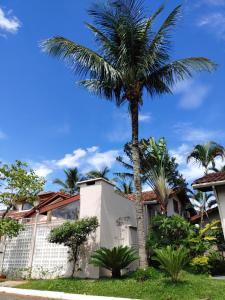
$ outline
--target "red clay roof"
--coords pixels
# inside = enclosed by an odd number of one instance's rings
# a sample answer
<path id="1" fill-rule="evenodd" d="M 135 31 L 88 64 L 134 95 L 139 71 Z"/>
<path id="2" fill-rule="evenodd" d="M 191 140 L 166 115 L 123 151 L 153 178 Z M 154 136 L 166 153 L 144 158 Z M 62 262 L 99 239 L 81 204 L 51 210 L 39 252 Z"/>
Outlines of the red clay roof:
<path id="1" fill-rule="evenodd" d="M 218 207 L 217 206 L 213 208 L 212 208 L 208 210 L 207 209 L 207 214 L 205 213 L 204 211 L 204 217 L 207 215 L 208 214 L 209 215 L 214 212 L 218 211 Z M 201 216 L 200 214 L 197 214 L 191 217 L 191 222 L 193 222 L 198 220 L 202 217 Z"/>
<path id="2" fill-rule="evenodd" d="M 9 211 L 6 216 L 7 217 L 8 217 L 18 220 L 24 217 L 24 215 L 28 212 L 26 211 Z M 4 212 L 5 211 L 1 212 L 0 211 L 0 216 L 2 216 Z"/>
<path id="3" fill-rule="evenodd" d="M 65 199 L 63 199 L 59 201 L 52 204 L 50 204 L 41 208 L 40 211 L 40 213 L 43 213 L 51 210 L 54 209 L 64 206 L 73 202 L 81 200 L 80 199 L 80 195 L 78 195 Z"/>
<path id="4" fill-rule="evenodd" d="M 147 191 L 142 193 L 142 197 L 143 201 L 152 201 L 157 200 L 157 196 L 155 192 L 153 191 Z M 135 194 L 129 194 L 128 197 L 129 200 L 135 200 Z"/>
<path id="5" fill-rule="evenodd" d="M 215 173 L 211 173 L 205 176 L 194 181 L 192 185 L 198 184 L 202 184 L 207 183 L 216 182 L 225 181 L 225 172 L 217 172 Z"/>

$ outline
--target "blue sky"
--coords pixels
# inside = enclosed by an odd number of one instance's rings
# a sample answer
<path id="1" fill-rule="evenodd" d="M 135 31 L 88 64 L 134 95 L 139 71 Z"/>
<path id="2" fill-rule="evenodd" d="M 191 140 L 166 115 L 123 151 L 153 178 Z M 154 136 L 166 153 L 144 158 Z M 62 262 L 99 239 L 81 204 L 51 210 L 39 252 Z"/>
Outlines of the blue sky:
<path id="1" fill-rule="evenodd" d="M 86 11 L 92 1 L 56 0 L 0 0 L 0 99 L 1 103 L 0 134 L 0 160 L 4 162 L 12 162 L 16 159 L 27 161 L 37 170 L 38 174 L 45 176 L 48 181 L 46 189 L 52 189 L 51 179 L 63 176 L 62 169 L 76 166 L 83 172 L 108 165 L 115 172 L 119 167 L 115 162 L 115 157 L 121 153 L 123 144 L 130 139 L 130 126 L 126 106 L 120 109 L 116 108 L 114 104 L 95 97 L 76 85 L 77 79 L 63 63 L 41 52 L 38 43 L 43 39 L 56 35 L 61 35 L 93 48 L 94 39 L 85 26 L 83 21 L 90 21 Z M 182 172 L 189 181 L 202 175 L 202 170 L 193 165 L 186 166 L 185 158 L 189 150 L 197 143 L 209 140 L 214 140 L 224 145 L 225 129 L 224 115 L 225 107 L 225 86 L 224 82 L 225 60 L 225 0 L 184 0 L 183 16 L 174 34 L 173 58 L 179 58 L 190 56 L 207 56 L 220 65 L 215 73 L 196 75 L 192 80 L 181 83 L 175 87 L 174 94 L 153 99 L 145 96 L 145 103 L 140 113 L 140 137 L 166 137 L 171 153 L 177 157 Z M 180 2 L 171 0 L 168 4 L 165 12 L 158 21 L 158 25 L 168 12 Z M 150 13 L 160 4 L 158 0 L 145 1 Z"/>

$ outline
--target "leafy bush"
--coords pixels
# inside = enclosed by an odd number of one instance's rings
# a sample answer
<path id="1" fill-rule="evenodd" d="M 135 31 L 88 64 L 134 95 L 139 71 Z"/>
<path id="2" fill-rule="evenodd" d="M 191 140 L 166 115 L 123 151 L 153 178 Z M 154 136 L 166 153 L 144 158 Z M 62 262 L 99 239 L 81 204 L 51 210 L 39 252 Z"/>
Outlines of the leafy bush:
<path id="1" fill-rule="evenodd" d="M 49 237 L 49 242 L 53 243 L 62 244 L 69 247 L 70 249 L 71 260 L 73 263 L 72 275 L 73 277 L 76 269 L 76 265 L 78 261 L 81 246 L 87 241 L 88 237 L 91 233 L 95 232 L 98 226 L 98 221 L 96 217 L 92 217 L 90 218 L 86 218 L 82 219 L 72 222 L 66 222 L 59 226 L 51 230 Z"/>
<path id="2" fill-rule="evenodd" d="M 152 267 L 149 267 L 145 268 L 140 268 L 135 271 L 128 274 L 127 277 L 132 278 L 138 281 L 138 282 L 142 282 L 146 281 L 150 279 L 156 279 L 160 277 L 162 273 L 158 270 Z"/>
<path id="3" fill-rule="evenodd" d="M 24 228 L 23 224 L 20 223 L 16 220 L 9 217 L 4 217 L 6 218 L 0 218 L 0 237 L 3 236 L 8 236 L 9 238 L 16 237 L 19 233 L 20 231 L 24 229 Z"/>
<path id="4" fill-rule="evenodd" d="M 195 257 L 191 260 L 190 267 L 191 267 L 190 269 L 193 273 L 197 274 L 202 273 L 202 274 L 207 273 L 209 273 L 210 269 L 209 260 L 208 256 L 204 255 L 203 256 L 199 256 Z"/>
<path id="5" fill-rule="evenodd" d="M 213 222 L 207 224 L 202 228 L 197 228 L 195 227 L 193 231 L 191 231 L 189 236 L 186 242 L 186 245 L 190 252 L 191 257 L 201 256 L 205 254 L 208 250 L 209 251 L 212 246 L 216 244 L 216 233 L 218 229 L 218 227 L 219 221 L 215 220 L 217 221 L 211 221 Z"/>
<path id="6" fill-rule="evenodd" d="M 189 222 L 188 222 L 182 217 L 176 215 L 169 217 L 162 215 L 158 215 L 153 218 L 151 223 L 150 230 L 147 240 L 147 247 L 150 253 L 150 255 L 153 254 L 155 249 L 162 248 L 171 245 L 175 246 L 179 246 L 185 244 L 187 239 L 190 234 L 192 227 Z"/>
<path id="7" fill-rule="evenodd" d="M 156 256 L 153 259 L 159 262 L 161 266 L 171 278 L 173 282 L 177 282 L 181 271 L 188 262 L 188 253 L 187 249 L 180 247 L 182 248 L 175 249 L 171 246 L 167 246 L 166 248 L 162 249 L 156 249 L 155 252 Z"/>
<path id="8" fill-rule="evenodd" d="M 223 255 L 217 251 L 214 251 L 209 253 L 208 259 L 210 267 L 210 271 L 211 275 L 225 275 L 225 260 Z"/>
<path id="9" fill-rule="evenodd" d="M 97 250 L 92 254 L 91 258 L 90 263 L 94 265 L 94 266 L 103 267 L 111 271 L 112 273 L 112 278 L 116 278 L 121 277 L 121 270 L 125 268 L 133 262 L 138 259 L 138 257 L 135 250 L 134 249 L 127 246 L 119 246 L 111 249 L 110 249 L 103 247 Z"/>

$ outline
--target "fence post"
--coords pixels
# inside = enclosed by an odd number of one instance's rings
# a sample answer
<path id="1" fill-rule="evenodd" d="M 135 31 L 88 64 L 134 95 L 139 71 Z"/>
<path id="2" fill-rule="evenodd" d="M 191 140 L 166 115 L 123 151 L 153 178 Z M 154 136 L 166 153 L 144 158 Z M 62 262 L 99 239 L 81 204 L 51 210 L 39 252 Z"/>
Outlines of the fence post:
<path id="1" fill-rule="evenodd" d="M 35 248 L 36 240 L 37 224 L 39 215 L 39 211 L 36 211 L 35 221 L 33 230 L 32 234 L 31 251 L 30 256 L 29 263 L 28 267 L 30 268 L 30 273 L 32 276 L 32 273 L 33 261 Z"/>

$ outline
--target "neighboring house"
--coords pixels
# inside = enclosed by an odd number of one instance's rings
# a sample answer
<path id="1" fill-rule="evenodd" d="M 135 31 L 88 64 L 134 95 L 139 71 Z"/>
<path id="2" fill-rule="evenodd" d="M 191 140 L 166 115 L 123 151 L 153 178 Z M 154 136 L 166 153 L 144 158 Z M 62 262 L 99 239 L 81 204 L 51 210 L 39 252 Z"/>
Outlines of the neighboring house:
<path id="1" fill-rule="evenodd" d="M 60 192 L 56 193 L 52 192 L 45 193 L 41 193 L 34 207 L 30 207 L 27 205 L 21 205 L 16 207 L 17 211 L 10 211 L 9 216 L 21 220 L 25 225 L 25 230 L 20 233 L 18 237 L 6 241 L 2 255 L 0 253 L 0 267 L 4 272 L 8 274 L 24 268 L 30 271 L 33 278 L 37 278 L 45 275 L 45 277 L 65 276 L 69 276 L 71 271 L 71 267 L 68 261 L 68 249 L 62 245 L 52 244 L 48 242 L 47 238 L 51 229 L 68 220 L 75 220 L 79 218 L 97 216 L 99 222 L 99 226 L 95 234 L 91 236 L 86 246 L 87 251 L 83 253 L 80 263 L 80 271 L 77 275 L 81 277 L 97 278 L 106 274 L 103 269 L 94 267 L 88 264 L 89 258 L 89 254 L 94 250 L 102 246 L 110 248 L 120 245 L 127 245 L 133 247 L 137 247 L 137 230 L 135 210 L 134 195 L 125 195 L 115 191 L 113 184 L 104 179 L 93 179 L 80 182 L 80 193 L 74 196 L 71 196 Z M 168 215 L 178 214 L 188 216 L 185 209 L 188 199 L 183 191 L 174 191 L 171 195 L 168 206 Z M 149 221 L 151 217 L 159 213 L 159 204 L 156 196 L 154 192 L 144 192 L 143 195 L 145 214 L 146 234 L 148 227 Z"/>
<path id="2" fill-rule="evenodd" d="M 215 220 L 220 220 L 219 212 L 218 210 L 218 206 L 212 208 L 207 210 L 207 212 L 205 212 L 203 216 L 203 220 L 204 224 L 206 224 Z M 199 214 L 195 214 L 197 215 L 192 216 L 190 220 L 193 224 L 197 224 L 200 223 L 201 219 L 201 215 Z"/>
<path id="3" fill-rule="evenodd" d="M 225 172 L 219 172 L 215 173 L 212 173 L 205 176 L 201 178 L 196 180 L 192 185 L 193 188 L 204 192 L 213 191 L 215 195 L 217 201 L 219 214 L 223 230 L 224 235 L 225 237 Z"/>

